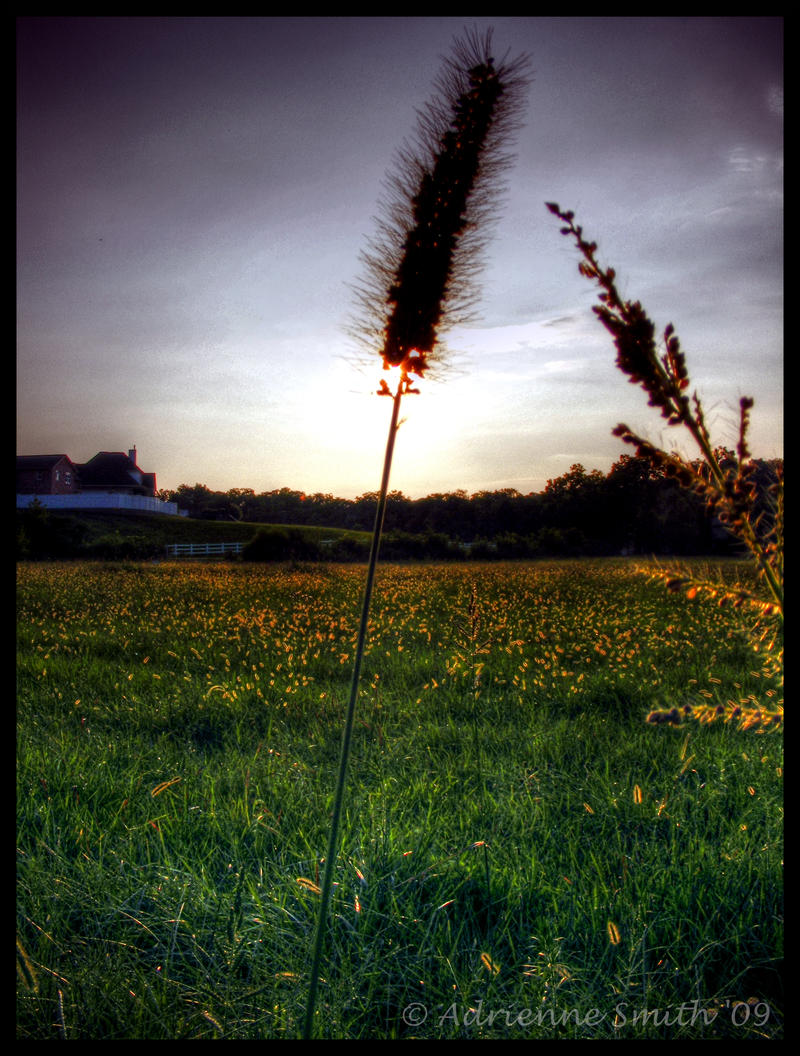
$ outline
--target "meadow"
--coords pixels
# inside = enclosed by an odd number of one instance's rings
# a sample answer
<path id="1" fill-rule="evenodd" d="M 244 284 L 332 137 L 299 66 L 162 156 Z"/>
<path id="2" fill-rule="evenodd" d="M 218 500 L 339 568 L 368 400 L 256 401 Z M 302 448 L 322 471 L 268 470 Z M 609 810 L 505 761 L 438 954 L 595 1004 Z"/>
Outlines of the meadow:
<path id="1" fill-rule="evenodd" d="M 378 567 L 361 686 L 331 918 L 317 1006 L 317 1037 L 349 1039 L 782 1039 L 783 729 L 741 726 L 732 709 L 751 701 L 777 705 L 780 691 L 758 669 L 739 610 L 669 593 L 623 560 Z M 22 1039 L 294 1039 L 300 1032 L 364 571 L 352 566 L 73 563 L 17 566 L 17 1038 Z M 680 722 L 647 723 L 647 714 L 678 707 Z M 746 570 L 729 563 L 718 572 L 732 581 Z"/>

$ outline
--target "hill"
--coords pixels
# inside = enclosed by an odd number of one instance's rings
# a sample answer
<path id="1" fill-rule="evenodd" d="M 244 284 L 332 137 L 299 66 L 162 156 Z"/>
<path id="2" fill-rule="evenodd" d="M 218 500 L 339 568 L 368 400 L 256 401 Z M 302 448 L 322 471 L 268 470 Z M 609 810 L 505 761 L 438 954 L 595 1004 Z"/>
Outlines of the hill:
<path id="1" fill-rule="evenodd" d="M 309 558 L 329 556 L 341 561 L 368 553 L 369 534 L 335 528 L 265 524 L 236 521 L 225 522 L 150 514 L 109 511 L 81 511 L 59 512 L 33 508 L 17 511 L 16 523 L 17 537 L 16 555 L 18 560 L 67 559 L 154 559 L 166 557 L 166 546 L 177 543 L 252 542 L 257 538 L 273 540 L 272 558 L 300 556 Z M 264 559 L 255 552 L 252 559 Z"/>

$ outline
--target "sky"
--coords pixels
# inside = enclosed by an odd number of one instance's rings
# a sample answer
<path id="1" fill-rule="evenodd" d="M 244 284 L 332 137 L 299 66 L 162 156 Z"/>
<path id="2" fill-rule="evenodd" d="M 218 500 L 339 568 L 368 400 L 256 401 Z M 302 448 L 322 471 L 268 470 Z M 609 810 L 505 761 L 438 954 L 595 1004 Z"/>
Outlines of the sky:
<path id="1" fill-rule="evenodd" d="M 783 457 L 783 22 L 777 17 L 538 18 L 360 17 L 24 17 L 17 20 L 17 454 L 65 453 L 77 464 L 99 452 L 137 450 L 139 464 L 164 490 L 201 482 L 213 490 L 282 488 L 352 498 L 378 489 L 392 403 L 375 395 L 382 374 L 378 348 L 371 367 L 348 334 L 366 241 L 374 235 L 385 179 L 433 89 L 442 61 L 465 28 L 492 29 L 495 56 L 529 54 L 532 76 L 500 211 L 486 249 L 475 320 L 445 335 L 451 366 L 403 402 L 390 486 L 412 498 L 458 490 L 538 492 L 576 463 L 605 472 L 628 449 L 610 433 L 619 421 L 668 448 L 694 453 L 616 368 L 612 340 L 591 311 L 596 289 L 578 273 L 576 250 L 544 203 L 572 209 L 626 296 L 640 301 L 659 329 L 674 323 L 717 442 L 735 445 L 739 398 L 753 395 L 751 447 L 758 458 Z"/>

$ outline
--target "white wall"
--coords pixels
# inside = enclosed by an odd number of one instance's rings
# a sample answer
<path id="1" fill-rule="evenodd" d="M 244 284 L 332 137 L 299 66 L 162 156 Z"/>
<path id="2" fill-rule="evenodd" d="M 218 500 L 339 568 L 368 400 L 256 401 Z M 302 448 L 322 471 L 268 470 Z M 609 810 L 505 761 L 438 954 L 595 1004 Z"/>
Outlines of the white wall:
<path id="1" fill-rule="evenodd" d="M 17 508 L 25 508 L 36 500 L 46 508 L 63 510 L 74 509 L 115 509 L 164 514 L 177 516 L 180 512 L 175 502 L 166 502 L 154 497 L 131 495 L 120 493 L 80 493 L 71 495 L 65 494 L 54 495 L 50 494 L 37 495 L 17 494 L 16 501 Z"/>

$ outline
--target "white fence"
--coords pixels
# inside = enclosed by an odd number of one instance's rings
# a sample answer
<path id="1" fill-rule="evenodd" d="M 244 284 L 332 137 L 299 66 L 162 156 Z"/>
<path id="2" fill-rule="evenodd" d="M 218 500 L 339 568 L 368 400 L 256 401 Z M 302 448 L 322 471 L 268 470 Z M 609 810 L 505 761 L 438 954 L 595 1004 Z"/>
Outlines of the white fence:
<path id="1" fill-rule="evenodd" d="M 245 543 L 241 542 L 230 542 L 226 543 L 187 543 L 167 544 L 166 551 L 168 556 L 179 557 L 208 556 L 220 556 L 231 553 L 240 554 Z"/>
<path id="2" fill-rule="evenodd" d="M 181 514 L 176 503 L 163 501 L 154 497 L 116 493 L 100 493 L 82 492 L 74 494 L 43 494 L 39 495 L 17 494 L 16 501 L 17 508 L 26 508 L 35 501 L 46 508 L 58 510 L 81 509 L 117 509 L 177 516 Z"/>

